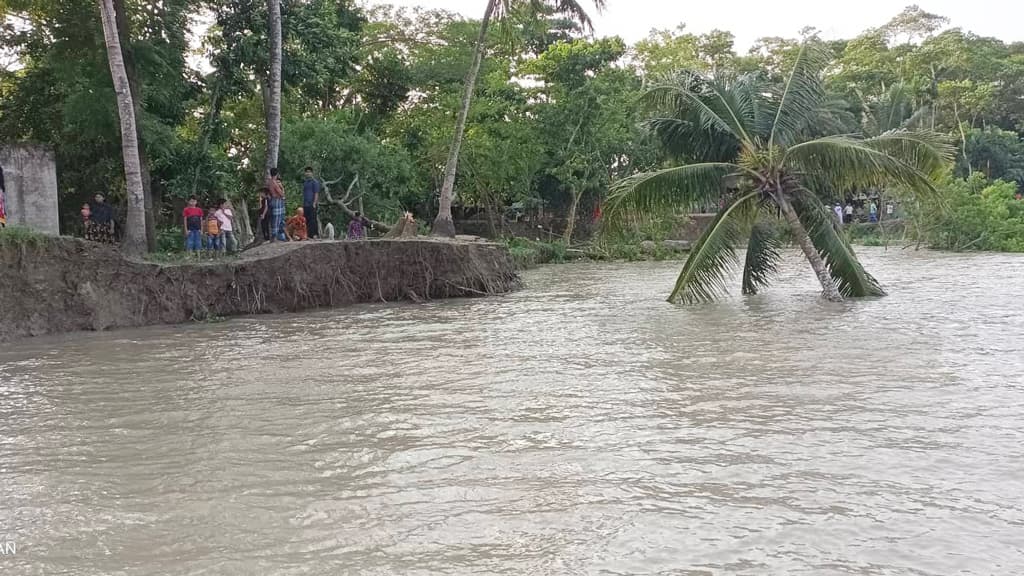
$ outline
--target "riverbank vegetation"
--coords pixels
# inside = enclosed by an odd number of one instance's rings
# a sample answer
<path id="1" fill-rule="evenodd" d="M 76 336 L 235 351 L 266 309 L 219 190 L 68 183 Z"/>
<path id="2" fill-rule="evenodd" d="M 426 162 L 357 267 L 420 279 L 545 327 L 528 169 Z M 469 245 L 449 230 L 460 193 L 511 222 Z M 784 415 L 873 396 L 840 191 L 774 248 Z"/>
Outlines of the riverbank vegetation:
<path id="1" fill-rule="evenodd" d="M 623 232 L 601 225 L 613 182 L 709 156 L 714 126 L 659 114 L 667 108 L 640 95 L 684 77 L 734 82 L 750 77 L 780 95 L 805 46 L 813 48 L 822 65 L 817 136 L 855 134 L 875 139 L 894 129 L 944 134 L 957 150 L 949 175 L 950 214 L 934 198 L 911 208 L 911 196 L 899 196 L 927 245 L 957 249 L 1014 249 L 1021 240 L 1013 206 L 992 200 L 1024 182 L 1024 45 L 976 35 L 913 6 L 851 39 L 824 39 L 809 27 L 797 39 L 766 35 L 748 49 L 738 48 L 728 30 L 694 34 L 682 27 L 659 29 L 635 44 L 587 35 L 585 14 L 576 3 L 509 3 L 494 27 L 444 11 L 359 5 L 349 0 L 290 0 L 278 3 L 243 0 L 172 0 L 135 2 L 111 1 L 135 113 L 141 176 L 152 215 L 151 251 L 177 226 L 185 199 L 196 194 L 204 205 L 219 197 L 230 197 L 240 218 L 250 221 L 271 149 L 278 150 L 272 119 L 280 112 L 279 159 L 291 213 L 300 204 L 302 168 L 311 164 L 332 193 L 321 198 L 321 217 L 342 231 L 355 209 L 388 223 L 408 209 L 421 222 L 435 222 L 449 190 L 456 225 L 472 219 L 487 221 L 490 235 L 516 235 L 539 226 L 561 238 L 565 245 L 626 246 L 594 235 Z M 0 40 L 12 65 L 0 70 L 0 141 L 32 140 L 53 146 L 57 156 L 62 230 L 73 233 L 81 205 L 97 191 L 108 192 L 121 232 L 129 220 L 121 126 L 104 29 L 96 2 L 84 0 L 7 0 Z M 280 107 L 275 105 L 276 35 L 266 22 L 276 6 L 281 9 Z M 707 195 L 700 205 L 676 205 L 654 218 L 673 218 L 686 210 L 718 211 L 721 199 Z M 697 148 L 674 145 L 667 137 L 674 127 L 704 134 Z M 450 156 L 459 110 L 464 111 L 465 140 L 454 162 Z M 465 83 L 478 52 L 481 56 L 476 82 Z M 984 188 L 972 183 L 976 172 L 990 179 Z M 776 141 L 771 144 L 756 148 L 772 157 Z M 240 222 L 240 235 L 249 233 L 249 222 Z M 630 234 L 647 225 L 637 218 Z"/>

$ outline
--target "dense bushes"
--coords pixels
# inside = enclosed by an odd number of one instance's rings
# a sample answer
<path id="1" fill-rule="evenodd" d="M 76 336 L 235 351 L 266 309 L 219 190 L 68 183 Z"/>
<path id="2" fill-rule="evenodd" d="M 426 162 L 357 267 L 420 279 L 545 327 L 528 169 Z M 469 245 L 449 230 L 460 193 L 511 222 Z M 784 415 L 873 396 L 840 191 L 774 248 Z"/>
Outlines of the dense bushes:
<path id="1" fill-rule="evenodd" d="M 986 250 L 1016 252 L 1024 252 L 1024 201 L 1016 198 L 1018 190 L 1015 182 L 990 181 L 981 174 L 976 173 L 965 180 L 953 180 L 942 186 L 940 201 L 915 207 L 912 214 L 919 239 L 934 248 L 948 250 Z"/>

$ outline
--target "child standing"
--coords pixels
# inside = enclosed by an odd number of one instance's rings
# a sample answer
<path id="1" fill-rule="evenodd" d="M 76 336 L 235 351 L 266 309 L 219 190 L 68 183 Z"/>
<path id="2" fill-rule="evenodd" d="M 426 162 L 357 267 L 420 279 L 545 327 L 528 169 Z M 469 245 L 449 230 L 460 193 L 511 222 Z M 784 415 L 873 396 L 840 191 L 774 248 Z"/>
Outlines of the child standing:
<path id="1" fill-rule="evenodd" d="M 217 201 L 217 210 L 213 213 L 219 224 L 221 234 L 220 243 L 220 250 L 234 253 L 237 249 L 237 241 L 233 233 L 233 212 L 226 199 L 222 198 Z"/>
<path id="2" fill-rule="evenodd" d="M 264 187 L 259 190 L 260 200 L 258 217 L 260 231 L 263 241 L 269 241 L 271 237 L 270 234 L 270 207 L 269 203 L 270 197 L 268 189 Z"/>
<path id="3" fill-rule="evenodd" d="M 91 217 L 91 208 L 89 204 L 85 203 L 80 210 L 82 227 L 84 237 L 89 228 L 90 221 Z"/>
<path id="4" fill-rule="evenodd" d="M 220 251 L 222 249 L 220 224 L 215 214 L 215 209 L 212 207 L 208 209 L 205 223 L 206 241 L 207 250 L 212 253 Z"/>
<path id="5" fill-rule="evenodd" d="M 188 198 L 188 203 L 183 212 L 183 222 L 184 232 L 186 239 L 186 251 L 198 253 L 202 248 L 202 238 L 203 212 L 201 208 L 197 207 L 197 200 L 195 196 Z"/>

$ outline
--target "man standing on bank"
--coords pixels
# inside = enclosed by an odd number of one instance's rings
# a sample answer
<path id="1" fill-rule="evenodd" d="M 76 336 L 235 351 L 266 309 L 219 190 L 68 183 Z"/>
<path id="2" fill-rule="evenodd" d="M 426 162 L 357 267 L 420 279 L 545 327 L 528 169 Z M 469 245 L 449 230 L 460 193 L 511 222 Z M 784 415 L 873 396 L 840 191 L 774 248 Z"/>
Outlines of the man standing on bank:
<path id="1" fill-rule="evenodd" d="M 320 183 L 314 176 L 312 167 L 306 166 L 304 170 L 303 195 L 303 211 L 306 221 L 308 238 L 313 239 L 319 239 L 319 230 L 317 218 L 317 208 L 320 190 Z"/>

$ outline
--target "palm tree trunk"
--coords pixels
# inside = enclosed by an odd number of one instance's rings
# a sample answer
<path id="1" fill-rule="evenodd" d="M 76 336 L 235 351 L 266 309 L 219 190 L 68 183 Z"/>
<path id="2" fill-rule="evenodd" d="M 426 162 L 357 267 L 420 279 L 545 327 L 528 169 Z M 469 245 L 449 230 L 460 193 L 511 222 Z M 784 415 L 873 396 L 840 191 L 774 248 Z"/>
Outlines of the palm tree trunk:
<path id="1" fill-rule="evenodd" d="M 139 153 L 135 114 L 131 91 L 123 59 L 112 0 L 100 0 L 99 5 L 109 64 L 117 98 L 128 201 L 127 220 L 122 250 L 129 255 L 140 256 L 145 253 L 147 248 L 145 199 Z"/>
<path id="2" fill-rule="evenodd" d="M 822 286 L 824 296 L 827 300 L 836 302 L 844 300 L 838 290 L 829 272 L 825 263 L 818 252 L 801 222 L 796 212 L 780 190 L 776 196 L 777 203 L 791 229 L 793 235 L 800 246 Z"/>
<path id="3" fill-rule="evenodd" d="M 452 203 L 454 198 L 454 185 L 461 146 L 477 78 L 486 44 L 486 38 L 491 18 L 497 5 L 498 0 L 488 0 L 487 6 L 482 21 L 479 35 L 476 43 L 472 62 L 465 79 L 464 91 L 446 164 L 442 186 L 440 191 L 439 210 L 433 225 L 433 234 L 438 236 L 455 237 L 455 230 L 451 210 Z"/>
<path id="4" fill-rule="evenodd" d="M 269 81 L 266 110 L 267 140 L 265 169 L 269 175 L 269 169 L 277 167 L 280 146 L 281 104 L 282 29 L 280 0 L 268 0 L 270 51 L 270 60 Z"/>
<path id="5" fill-rule="evenodd" d="M 158 204 L 152 190 L 152 181 L 148 165 L 148 159 L 141 127 L 142 107 L 141 84 L 131 44 L 127 12 L 124 0 L 113 0 L 113 6 L 126 74 L 131 93 L 135 118 L 136 137 L 138 144 L 139 158 L 145 201 L 146 240 L 148 251 L 156 250 L 156 219 L 154 207 Z"/>

